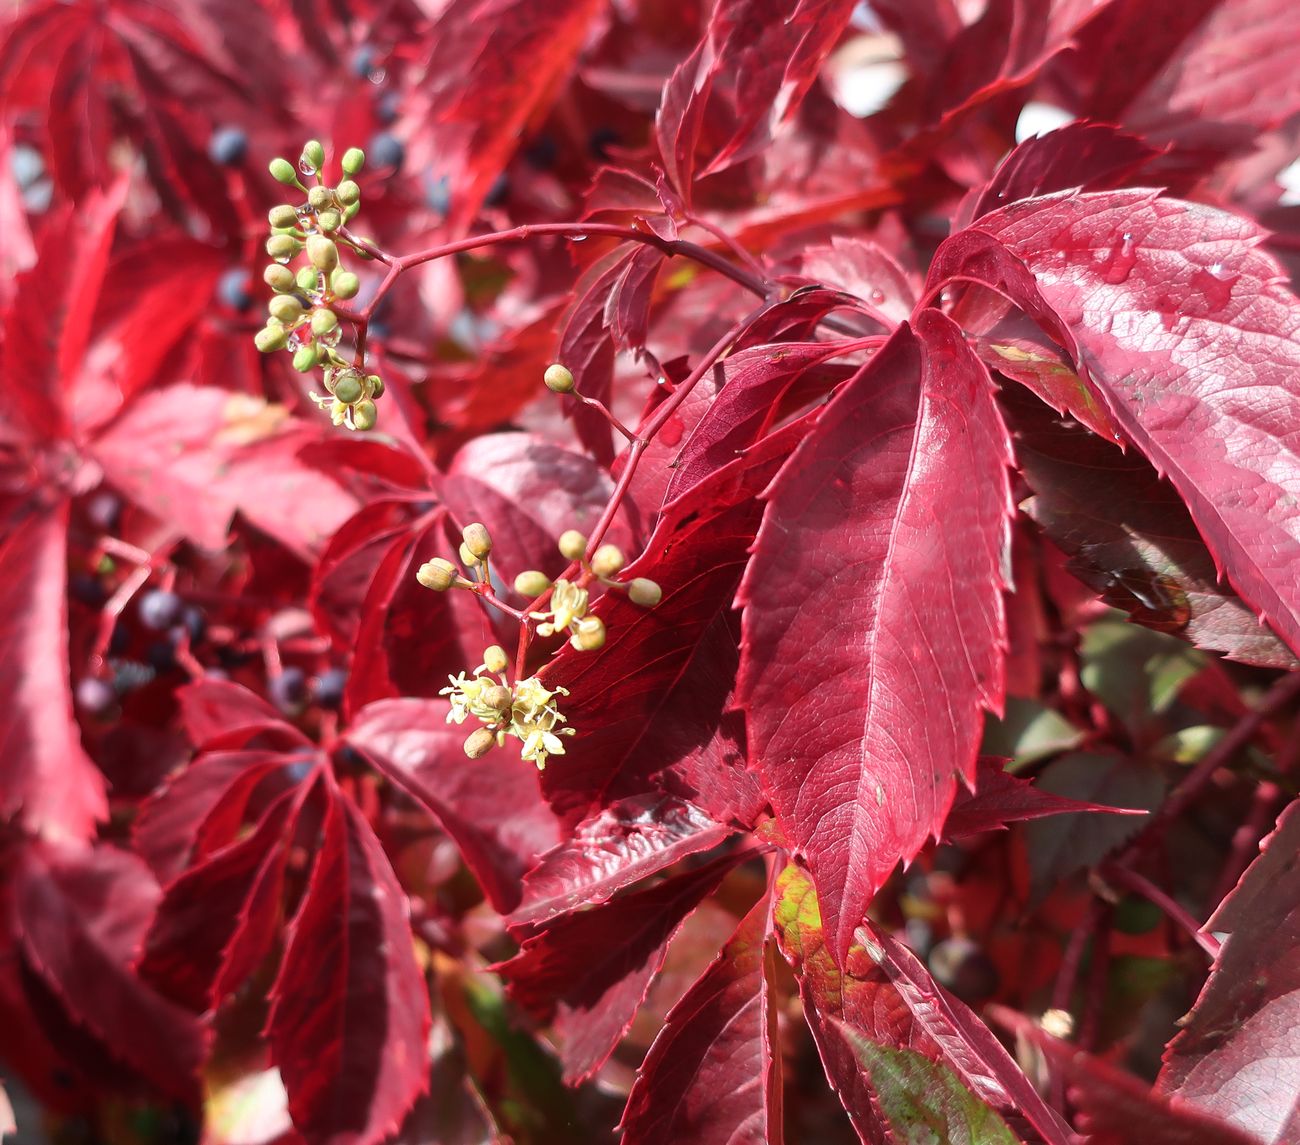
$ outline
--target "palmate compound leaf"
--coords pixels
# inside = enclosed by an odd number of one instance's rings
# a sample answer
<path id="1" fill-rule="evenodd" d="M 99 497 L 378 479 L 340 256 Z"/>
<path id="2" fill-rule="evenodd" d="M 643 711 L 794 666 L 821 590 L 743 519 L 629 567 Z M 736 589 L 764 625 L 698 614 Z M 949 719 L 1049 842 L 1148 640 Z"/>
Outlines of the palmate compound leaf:
<path id="1" fill-rule="evenodd" d="M 1300 984 L 1300 805 L 1298 801 L 1287 808 L 1250 867 L 1204 928 L 1227 935 L 1209 978 L 1182 1030 L 1167 1048 L 1158 1088 L 1165 1093 L 1218 1115 L 1233 1125 L 1277 1145 L 1300 1138 Z"/>
<path id="2" fill-rule="evenodd" d="M 989 376 L 948 318 L 928 310 L 897 331 L 876 358 L 845 383 L 764 494 L 768 505 L 737 600 L 745 607 L 739 695 L 747 720 L 751 756 L 785 837 L 813 872 L 836 958 L 844 957 L 871 898 L 900 859 L 909 860 L 942 825 L 960 777 L 973 781 L 983 709 L 999 710 L 1005 636 L 1002 594 L 1009 541 L 1008 438 L 996 412 Z"/>
<path id="3" fill-rule="evenodd" d="M 965 1005 L 938 986 L 918 959 L 906 948 L 875 927 L 859 929 L 842 970 L 830 956 L 830 934 L 823 930 L 816 889 L 804 871 L 790 864 L 777 879 L 773 915 L 780 949 L 796 975 L 805 1014 L 827 1073 L 862 1141 L 877 1145 L 890 1140 L 877 1112 L 876 1079 L 841 1035 L 843 1025 L 882 1047 L 915 1052 L 951 1071 L 962 1086 L 1008 1121 L 1025 1140 L 1064 1145 L 1069 1140 L 1065 1127 L 990 1030 Z"/>
<path id="4" fill-rule="evenodd" d="M 1300 555 L 1300 301 L 1286 289 L 1280 266 L 1258 247 L 1264 233 L 1246 218 L 1194 203 L 1163 199 L 1154 191 L 1128 190 L 1087 194 L 1061 193 L 1015 203 L 986 215 L 941 247 L 932 266 L 929 287 L 968 272 L 962 252 L 975 238 L 993 243 L 1008 255 L 1001 267 L 986 265 L 979 273 L 1034 317 L 1072 356 L 1127 437 L 1177 489 L 1214 557 L 1234 587 L 1295 651 L 1300 649 L 1300 579 L 1294 574 Z"/>
<path id="5" fill-rule="evenodd" d="M 770 939 L 771 907 L 766 894 L 748 913 L 715 960 L 671 1010 L 637 1074 L 622 1119 L 622 1145 L 655 1145 L 666 1141 L 704 1145 L 782 1145 L 780 1052 L 773 994 L 773 945 Z"/>
<path id="6" fill-rule="evenodd" d="M 373 1145 L 394 1133 L 428 1082 L 426 1044 L 432 1018 L 427 987 L 413 947 L 405 894 L 374 832 L 353 802 L 330 782 L 328 806 L 305 897 L 290 926 L 281 969 L 271 993 L 272 1006 L 265 1030 L 287 1094 L 293 1123 L 311 1145 Z"/>

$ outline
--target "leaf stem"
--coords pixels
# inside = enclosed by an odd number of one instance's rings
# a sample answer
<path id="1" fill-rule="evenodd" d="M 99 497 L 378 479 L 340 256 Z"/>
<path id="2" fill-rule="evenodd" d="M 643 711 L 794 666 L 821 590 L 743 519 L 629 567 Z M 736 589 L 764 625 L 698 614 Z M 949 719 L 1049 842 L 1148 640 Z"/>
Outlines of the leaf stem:
<path id="1" fill-rule="evenodd" d="M 1099 873 L 1107 882 L 1114 883 L 1147 899 L 1156 906 L 1191 937 L 1211 959 L 1217 958 L 1220 948 L 1220 941 L 1201 931 L 1201 926 L 1189 912 L 1157 885 L 1135 870 L 1112 863 L 1103 866 Z"/>

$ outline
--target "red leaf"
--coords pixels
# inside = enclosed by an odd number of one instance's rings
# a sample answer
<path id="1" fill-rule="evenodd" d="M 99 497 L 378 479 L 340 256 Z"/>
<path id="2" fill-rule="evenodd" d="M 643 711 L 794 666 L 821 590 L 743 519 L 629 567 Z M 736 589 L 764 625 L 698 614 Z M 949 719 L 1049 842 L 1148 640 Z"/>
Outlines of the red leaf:
<path id="1" fill-rule="evenodd" d="M 356 716 L 347 732 L 346 741 L 429 809 L 455 842 L 495 909 L 504 914 L 519 904 L 521 876 L 560 839 L 556 821 L 538 794 L 534 769 L 504 747 L 474 762 L 466 759 L 463 748 L 466 731 L 446 721 L 449 705 L 445 700 L 398 699 L 371 703 Z"/>
<path id="2" fill-rule="evenodd" d="M 279 796 L 250 834 L 212 853 L 168 886 L 146 937 L 138 972 L 164 994 L 198 1013 L 214 1008 L 252 972 L 273 947 L 281 914 L 281 901 L 287 861 L 302 810 L 314 783 L 305 782 Z"/>
<path id="3" fill-rule="evenodd" d="M 543 856 L 525 876 L 522 899 L 510 917 L 511 926 L 538 924 L 581 907 L 606 902 L 618 891 L 689 856 L 709 850 L 733 834 L 733 829 L 718 823 L 690 803 L 675 799 L 647 795 L 614 803 L 578 825 L 569 837 Z"/>
<path id="4" fill-rule="evenodd" d="M 104 776 L 84 751 L 74 718 L 70 686 L 66 587 L 68 503 L 63 500 L 52 509 L 18 523 L 0 547 L 0 683 L 0 692 L 5 698 L 0 719 L 0 816 L 17 819 L 27 830 L 54 840 L 87 840 L 95 834 L 97 821 L 108 817 Z"/>
<path id="5" fill-rule="evenodd" d="M 772 985 L 774 966 L 769 938 L 770 904 L 766 895 L 750 911 L 719 955 L 670 1012 L 648 1053 L 630 1093 L 621 1123 L 623 1145 L 642 1145 L 670 1141 L 715 1145 L 782 1145 L 780 1057 Z"/>
<path id="6" fill-rule="evenodd" d="M 1258 856 L 1203 929 L 1227 934 L 1210 976 L 1188 1019 L 1167 1049 L 1158 1087 L 1165 1093 L 1211 1112 L 1265 1141 L 1282 1145 L 1300 1135 L 1300 1086 L 1294 1066 L 1300 1055 L 1300 803 L 1292 803 L 1282 814 Z"/>
<path id="7" fill-rule="evenodd" d="M 669 943 L 683 921 L 718 885 L 725 874 L 749 854 L 736 851 L 702 867 L 596 907 L 554 920 L 539 934 L 526 940 L 515 957 L 493 968 L 507 979 L 510 996 L 540 1019 L 551 1023 L 564 1040 L 561 1052 L 565 1081 L 572 1085 L 592 1075 L 603 1064 L 628 1029 L 664 961 Z"/>
<path id="8" fill-rule="evenodd" d="M 799 262 L 801 275 L 856 296 L 865 310 L 891 330 L 909 318 L 917 300 L 919 285 L 884 248 L 871 241 L 835 235 L 827 245 L 810 247 L 801 252 Z"/>
<path id="9" fill-rule="evenodd" d="M 1109 813 L 1123 815 L 1142 815 L 1146 810 L 1113 807 L 1064 797 L 1038 787 L 1030 781 L 1005 770 L 1001 760 L 981 758 L 978 762 L 974 791 L 959 789 L 942 831 L 943 838 L 950 840 L 1004 827 L 1008 822 L 1035 819 L 1071 812 Z"/>
<path id="10" fill-rule="evenodd" d="M 1212 558 L 1177 492 L 1136 451 L 1126 455 L 1102 439 L 1053 417 L 1044 405 L 1023 394 L 1003 393 L 1002 404 L 1009 414 L 1022 474 L 1035 493 L 1020 506 L 1070 558 L 1068 568 L 1108 604 L 1123 609 L 1136 623 L 1181 636 L 1196 646 L 1222 652 L 1230 659 L 1272 668 L 1296 667 L 1296 657 L 1219 578 Z"/>
<path id="11" fill-rule="evenodd" d="M 1200 1111 L 1192 1102 L 1162 1095 L 1108 1063 L 1051 1036 L 1023 1016 L 996 1005 L 988 1008 L 997 1021 L 1038 1046 L 1070 1083 L 1068 1098 L 1078 1111 L 1076 1120 L 1089 1145 L 1259 1145 L 1261 1138 L 1241 1132 L 1230 1123 Z"/>
<path id="12" fill-rule="evenodd" d="M 913 329 L 902 326 L 882 351 L 839 391 L 767 491 L 765 517 L 737 600 L 745 606 L 739 695 L 747 717 L 751 753 L 782 830 L 813 870 L 836 957 L 844 955 L 872 897 L 899 859 L 909 860 L 941 826 L 951 804 L 958 775 L 973 780 L 982 708 L 999 709 L 1005 636 L 1002 591 L 1009 541 L 1008 441 L 996 411 L 987 374 L 948 319 L 923 311 Z"/>
<path id="13" fill-rule="evenodd" d="M 92 452 L 116 487 L 205 549 L 223 550 L 232 516 L 237 510 L 304 559 L 308 560 L 357 508 L 355 499 L 329 477 L 298 460 L 298 451 L 318 434 L 289 419 L 286 409 L 247 396 L 213 388 L 179 384 L 143 395 L 97 439 Z"/>
<path id="14" fill-rule="evenodd" d="M 1150 191 L 1051 196 L 1010 206 L 985 216 L 978 226 L 1031 269 L 1042 297 L 1069 326 L 1077 347 L 1076 361 L 1092 377 L 1127 436 L 1179 490 L 1204 538 L 1236 588 L 1295 650 L 1300 649 L 1300 581 L 1291 574 L 1300 555 L 1300 508 L 1293 495 L 1291 474 L 1274 461 L 1294 453 L 1300 421 L 1300 347 L 1290 334 L 1300 323 L 1300 303 L 1285 287 L 1277 262 L 1256 247 L 1264 233 L 1245 219 L 1196 204 L 1157 199 Z"/>
<path id="15" fill-rule="evenodd" d="M 941 989 L 911 952 L 875 928 L 860 929 L 840 971 L 832 957 L 829 931 L 823 931 L 816 892 L 806 874 L 791 864 L 778 878 L 774 911 L 776 933 L 782 951 L 797 976 L 803 1007 L 829 1077 L 864 1142 L 886 1141 L 873 1116 L 873 1087 L 870 1076 L 839 1032 L 838 1021 L 879 1045 L 913 1050 L 951 1070 L 968 1090 L 1012 1122 L 1026 1121 L 1049 1145 L 1065 1145 L 1069 1138 L 1058 1116 L 1049 1108 L 991 1031 L 962 1003 Z"/>
<path id="16" fill-rule="evenodd" d="M 21 850 L 14 888 L 15 919 L 24 960 L 72 1017 L 114 1055 L 127 1062 L 167 1093 L 184 1098 L 194 1097 L 205 1048 L 202 1033 L 191 1016 L 156 993 L 129 969 L 160 893 L 145 865 L 131 854 L 105 847 L 96 849 L 34 845 Z"/>
<path id="17" fill-rule="evenodd" d="M 266 1033 L 287 1093 L 293 1122 L 311 1145 L 372 1145 L 393 1134 L 427 1083 L 425 1044 L 431 1021 L 426 983 L 413 949 L 405 895 L 376 836 L 355 806 L 335 789 L 329 801 L 320 845 L 305 898 L 290 927 L 284 959 L 274 988 Z"/>
<path id="18" fill-rule="evenodd" d="M 451 166 L 450 178 L 453 194 L 448 224 L 457 232 L 470 223 L 529 123 L 548 108 L 568 74 L 603 5 L 597 0 L 583 0 L 557 5 L 539 5 L 522 0 L 477 0 L 445 6 L 428 34 L 434 49 L 420 70 L 428 79 L 430 147 L 440 167 Z"/>
<path id="19" fill-rule="evenodd" d="M 721 171 L 758 153 L 771 139 L 777 127 L 796 110 L 847 23 L 854 6 L 851 0 L 724 0 L 713 8 L 706 38 L 668 83 L 656 123 L 656 133 L 666 170 L 678 191 L 688 197 L 699 165 L 701 175 Z"/>
<path id="20" fill-rule="evenodd" d="M 230 748 L 240 746 L 253 736 L 263 732 L 270 732 L 284 736 L 289 743 L 308 745 L 306 737 L 263 699 L 241 685 L 223 680 L 204 679 L 179 688 L 176 693 L 189 742 L 197 749 Z"/>

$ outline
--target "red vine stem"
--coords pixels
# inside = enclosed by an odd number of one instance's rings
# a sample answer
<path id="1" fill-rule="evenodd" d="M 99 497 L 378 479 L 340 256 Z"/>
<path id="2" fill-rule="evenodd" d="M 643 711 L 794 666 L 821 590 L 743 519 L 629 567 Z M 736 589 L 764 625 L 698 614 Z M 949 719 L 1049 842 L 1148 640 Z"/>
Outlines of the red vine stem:
<path id="1" fill-rule="evenodd" d="M 1141 895 L 1160 908 L 1163 913 L 1185 931 L 1211 959 L 1217 958 L 1221 944 L 1212 936 L 1202 932 L 1201 925 L 1189 912 L 1158 886 L 1136 871 L 1113 864 L 1108 864 L 1099 872 L 1104 879 Z"/>

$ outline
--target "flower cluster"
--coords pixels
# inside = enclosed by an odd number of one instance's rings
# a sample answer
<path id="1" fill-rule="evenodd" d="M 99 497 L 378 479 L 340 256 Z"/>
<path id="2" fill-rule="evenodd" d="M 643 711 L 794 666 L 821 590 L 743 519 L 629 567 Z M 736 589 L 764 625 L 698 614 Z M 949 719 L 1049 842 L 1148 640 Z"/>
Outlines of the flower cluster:
<path id="1" fill-rule="evenodd" d="M 335 425 L 361 430 L 371 429 L 377 420 L 375 401 L 385 389 L 379 375 L 368 374 L 337 350 L 342 334 L 337 305 L 358 295 L 360 279 L 340 264 L 340 245 L 367 259 L 370 255 L 364 244 L 347 233 L 346 225 L 360 209 L 360 188 L 353 178 L 364 166 L 364 152 L 353 147 L 341 158 L 344 177 L 334 188 L 323 182 L 324 147 L 315 139 L 305 145 L 297 168 L 281 157 L 271 161 L 270 172 L 279 182 L 302 192 L 306 201 L 277 204 L 267 214 L 271 232 L 265 247 L 273 262 L 265 269 L 264 280 L 275 293 L 268 306 L 268 321 L 254 339 L 259 350 L 268 353 L 283 349 L 292 353 L 294 369 L 306 373 L 321 366 L 326 394 L 311 393 L 310 397 L 328 411 Z M 300 174 L 316 181 L 310 189 L 299 179 Z M 291 264 L 305 252 L 306 262 L 295 269 Z"/>
<path id="2" fill-rule="evenodd" d="M 479 758 L 494 745 L 501 746 L 509 736 L 523 741 L 520 752 L 522 758 L 536 763 L 538 770 L 544 770 L 549 756 L 565 754 L 561 736 L 573 734 L 573 728 L 558 726 L 566 720 L 553 701 L 557 695 L 569 695 L 565 688 L 548 689 L 537 677 L 531 677 L 510 686 L 504 674 L 508 661 L 503 649 L 494 645 L 485 650 L 484 661 L 470 677 L 462 673 L 449 677 L 450 685 L 439 693 L 448 696 L 452 704 L 446 720 L 460 724 L 471 716 L 484 724 L 466 739 L 465 752 L 472 758 Z"/>

